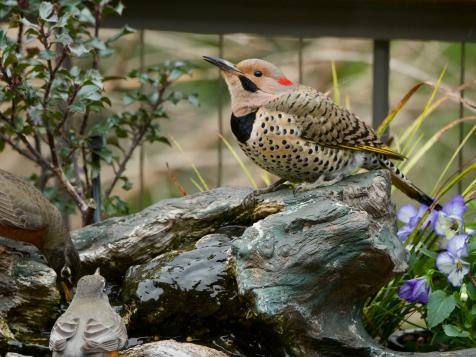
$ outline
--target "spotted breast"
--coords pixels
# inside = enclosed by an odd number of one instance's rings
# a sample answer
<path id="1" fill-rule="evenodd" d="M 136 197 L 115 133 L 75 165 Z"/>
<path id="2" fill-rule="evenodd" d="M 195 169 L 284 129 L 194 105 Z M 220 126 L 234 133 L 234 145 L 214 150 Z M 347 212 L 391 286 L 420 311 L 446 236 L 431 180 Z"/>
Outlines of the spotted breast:
<path id="1" fill-rule="evenodd" d="M 297 118 L 293 115 L 283 112 L 270 110 L 262 106 L 259 110 L 242 117 L 232 116 L 231 122 L 233 134 L 237 137 L 240 146 L 247 156 L 262 168 L 282 178 L 292 181 L 303 181 L 312 182 L 323 176 L 333 176 L 340 173 L 345 174 L 350 172 L 362 163 L 364 155 L 356 155 L 348 150 L 341 150 L 323 146 L 302 137 L 302 131 L 297 125 Z"/>

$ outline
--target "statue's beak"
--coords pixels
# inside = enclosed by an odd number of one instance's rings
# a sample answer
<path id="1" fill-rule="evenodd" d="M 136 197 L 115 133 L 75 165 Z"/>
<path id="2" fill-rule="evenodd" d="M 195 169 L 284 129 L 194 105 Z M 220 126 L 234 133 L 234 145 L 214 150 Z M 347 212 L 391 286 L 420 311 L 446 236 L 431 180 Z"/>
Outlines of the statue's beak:
<path id="1" fill-rule="evenodd" d="M 243 75 L 243 72 L 242 72 L 232 63 L 224 59 L 218 58 L 219 57 L 207 56 L 203 56 L 203 59 L 219 68 L 223 71 L 236 75 Z"/>
<path id="2" fill-rule="evenodd" d="M 98 267 L 95 272 L 94 275 L 100 275 L 100 267 Z"/>

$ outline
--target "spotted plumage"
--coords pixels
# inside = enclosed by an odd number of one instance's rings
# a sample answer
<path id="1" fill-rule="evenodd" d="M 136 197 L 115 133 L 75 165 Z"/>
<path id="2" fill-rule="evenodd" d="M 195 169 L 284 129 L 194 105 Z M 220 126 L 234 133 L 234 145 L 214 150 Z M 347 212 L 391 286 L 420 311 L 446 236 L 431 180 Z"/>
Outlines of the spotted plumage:
<path id="1" fill-rule="evenodd" d="M 222 70 L 230 92 L 232 105 L 231 128 L 245 154 L 258 165 L 283 179 L 296 182 L 314 182 L 315 186 L 332 184 L 351 174 L 357 168 L 364 168 L 370 170 L 385 168 L 391 172 L 392 182 L 409 196 L 427 205 L 431 205 L 434 201 L 406 178 L 390 159 L 402 160 L 406 158 L 384 145 L 372 128 L 350 111 L 337 105 L 328 97 L 312 88 L 294 84 L 274 65 L 262 60 L 254 59 L 242 61 L 236 66 L 225 60 L 212 57 L 203 57 L 208 61 L 216 65 Z"/>
<path id="2" fill-rule="evenodd" d="M 298 128 L 295 117 L 284 112 L 272 111 L 261 107 L 257 112 L 248 140 L 244 142 L 239 141 L 239 145 L 249 158 L 264 169 L 278 176 L 291 181 L 303 181 L 312 182 L 325 175 L 330 175 L 354 170 L 356 162 L 353 152 L 341 150 L 320 145 L 310 140 L 303 138 L 302 131 Z"/>

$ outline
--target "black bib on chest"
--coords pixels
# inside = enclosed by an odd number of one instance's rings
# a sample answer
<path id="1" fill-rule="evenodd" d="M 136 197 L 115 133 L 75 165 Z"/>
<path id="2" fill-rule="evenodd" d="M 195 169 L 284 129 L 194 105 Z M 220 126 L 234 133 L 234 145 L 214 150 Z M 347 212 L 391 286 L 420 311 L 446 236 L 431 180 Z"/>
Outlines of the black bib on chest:
<path id="1" fill-rule="evenodd" d="M 240 143 L 244 143 L 250 138 L 256 116 L 256 111 L 255 111 L 243 116 L 237 117 L 232 113 L 231 118 L 231 128 L 233 133 Z"/>

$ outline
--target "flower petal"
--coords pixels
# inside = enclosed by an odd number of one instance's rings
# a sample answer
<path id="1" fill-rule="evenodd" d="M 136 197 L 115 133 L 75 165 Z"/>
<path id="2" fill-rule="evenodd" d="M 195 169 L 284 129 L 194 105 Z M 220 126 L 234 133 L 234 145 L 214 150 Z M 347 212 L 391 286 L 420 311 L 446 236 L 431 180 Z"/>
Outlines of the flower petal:
<path id="1" fill-rule="evenodd" d="M 467 248 L 467 240 L 468 236 L 464 234 L 460 234 L 462 235 L 458 235 L 454 236 L 451 240 L 450 239 L 447 245 L 447 251 L 452 255 L 455 257 L 465 257 L 468 255 Z"/>
<path id="2" fill-rule="evenodd" d="M 443 252 L 438 255 L 436 259 L 436 265 L 438 269 L 442 272 L 446 274 L 450 274 L 452 271 L 456 270 L 455 261 L 454 257 L 449 253 L 447 252 Z"/>
<path id="3" fill-rule="evenodd" d="M 429 214 L 423 225 L 422 224 L 422 229 L 428 225 L 433 230 L 438 219 L 438 210 L 437 212 L 434 208 Z"/>
<path id="4" fill-rule="evenodd" d="M 410 279 L 404 282 L 400 287 L 398 293 L 399 297 L 408 301 L 409 302 L 414 302 L 418 303 L 427 304 L 429 295 L 431 290 L 429 286 L 427 286 L 427 282 L 425 278 L 421 277 L 421 278 Z"/>
<path id="5" fill-rule="evenodd" d="M 398 292 L 399 297 L 406 300 L 410 302 L 413 302 L 413 288 L 412 284 L 407 281 L 402 284 L 399 289 Z"/>
<path id="6" fill-rule="evenodd" d="M 467 272 L 465 273 L 464 269 L 459 271 L 455 269 L 448 275 L 448 281 L 455 287 L 457 287 L 461 286 L 463 279 Z"/>
<path id="7" fill-rule="evenodd" d="M 429 295 L 430 289 L 427 285 L 426 279 L 422 278 L 418 279 L 414 287 L 413 295 L 416 303 L 417 302 L 424 304 L 427 304 Z"/>
<path id="8" fill-rule="evenodd" d="M 461 232 L 463 225 L 463 221 L 458 218 L 448 216 L 445 212 L 439 212 L 438 217 L 434 226 L 434 230 L 438 235 L 446 237 L 447 239 L 451 239 L 455 235 Z"/>
<path id="9" fill-rule="evenodd" d="M 397 217 L 400 221 L 406 224 L 408 224 L 409 223 L 411 218 L 416 216 L 418 212 L 416 208 L 412 205 L 410 204 L 406 204 L 401 206 L 399 210 L 398 209 Z"/>
<path id="10" fill-rule="evenodd" d="M 463 220 L 463 216 L 467 208 L 464 201 L 464 197 L 461 195 L 456 194 L 458 195 L 453 196 L 453 198 L 445 204 L 443 206 L 442 211 L 447 215 L 460 220 Z"/>
<path id="11" fill-rule="evenodd" d="M 397 236 L 402 242 L 406 242 L 405 241 L 413 230 L 414 227 L 412 227 L 409 225 L 405 225 L 397 232 Z"/>

